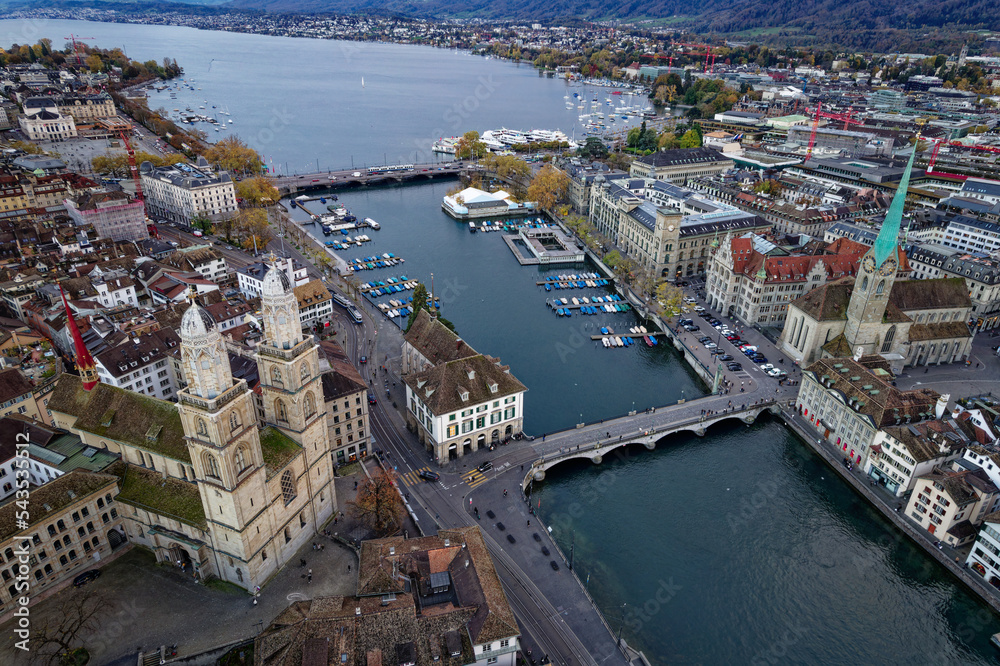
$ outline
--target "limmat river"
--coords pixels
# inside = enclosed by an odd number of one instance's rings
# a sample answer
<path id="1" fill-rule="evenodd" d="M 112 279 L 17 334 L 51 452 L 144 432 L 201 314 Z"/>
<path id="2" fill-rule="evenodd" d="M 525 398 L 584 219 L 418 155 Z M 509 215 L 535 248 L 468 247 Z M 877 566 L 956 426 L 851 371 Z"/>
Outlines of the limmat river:
<path id="1" fill-rule="evenodd" d="M 377 165 L 428 162 L 443 157 L 429 150 L 438 138 L 504 127 L 516 129 L 558 129 L 582 141 L 585 133 L 580 114 L 604 113 L 609 130 L 635 124 L 640 120 L 610 120 L 612 110 L 621 105 L 646 107 L 644 96 L 611 95 L 611 90 L 542 77 L 530 64 L 516 65 L 459 51 L 420 46 L 282 37 L 201 30 L 184 27 L 96 23 L 79 21 L 43 20 L 35 21 L 0 21 L 0 47 L 34 42 L 45 36 L 61 47 L 70 33 L 95 38 L 84 43 L 104 48 L 121 47 L 128 56 L 139 61 L 173 58 L 184 68 L 184 86 L 149 93 L 149 108 L 192 112 L 218 119 L 225 130 L 198 123 L 212 141 L 234 132 L 262 154 L 277 174 Z"/>
<path id="2" fill-rule="evenodd" d="M 641 449 L 598 466 L 587 463 L 559 466 L 535 490 L 541 513 L 566 553 L 573 547 L 576 568 L 613 627 L 657 663 L 740 664 L 978 664 L 998 661 L 988 637 L 1000 629 L 999 619 L 857 497 L 780 424 L 765 420 L 754 426 L 715 427 L 704 437 L 671 437 L 651 453 Z M 233 129 L 265 155 L 278 172 L 343 166 L 422 161 L 431 142 L 441 136 L 496 127 L 571 129 L 581 111 L 565 107 L 575 89 L 562 81 L 539 77 L 533 68 L 426 47 L 346 43 L 201 31 L 187 28 L 57 21 L 0 21 L 0 45 L 31 43 L 44 36 L 60 45 L 70 33 L 96 38 L 92 43 L 105 48 L 120 46 L 135 60 L 178 58 L 195 90 L 178 90 L 178 104 L 154 91 L 153 107 L 215 106 L 229 112 Z M 527 387 L 526 429 L 538 433 L 571 426 L 581 418 L 596 420 L 698 394 L 703 390 L 673 351 L 662 348 L 603 349 L 586 337 L 597 325 L 635 326 L 634 313 L 557 318 L 544 303 L 554 296 L 534 284 L 546 274 L 587 270 L 585 266 L 544 270 L 519 266 L 498 233 L 474 234 L 440 212 L 440 200 L 453 183 L 340 192 L 338 198 L 360 217 L 374 217 L 382 226 L 371 242 L 345 253 L 349 258 L 391 252 L 407 260 L 398 268 L 359 274 L 360 281 L 403 275 L 428 282 L 432 271 L 444 314 L 477 350 L 500 358 Z"/>

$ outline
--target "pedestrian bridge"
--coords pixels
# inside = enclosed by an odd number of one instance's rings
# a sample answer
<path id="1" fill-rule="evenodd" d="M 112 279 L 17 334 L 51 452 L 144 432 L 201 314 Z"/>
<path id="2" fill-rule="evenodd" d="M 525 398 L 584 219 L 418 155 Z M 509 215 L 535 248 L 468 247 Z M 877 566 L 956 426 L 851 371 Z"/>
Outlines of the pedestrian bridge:
<path id="1" fill-rule="evenodd" d="M 532 481 L 539 482 L 544 480 L 547 470 L 559 464 L 576 459 L 587 459 L 596 464 L 602 464 L 604 457 L 618 449 L 635 445 L 645 446 L 649 450 L 654 450 L 659 441 L 670 435 L 687 432 L 704 437 L 708 428 L 717 423 L 737 419 L 748 425 L 752 425 L 763 411 L 776 415 L 780 413 L 780 406 L 774 399 L 742 408 L 726 409 L 714 413 L 657 425 L 650 429 L 640 429 L 631 434 L 601 438 L 596 441 L 561 447 L 558 451 L 547 453 L 532 463 L 522 482 L 522 490 Z"/>

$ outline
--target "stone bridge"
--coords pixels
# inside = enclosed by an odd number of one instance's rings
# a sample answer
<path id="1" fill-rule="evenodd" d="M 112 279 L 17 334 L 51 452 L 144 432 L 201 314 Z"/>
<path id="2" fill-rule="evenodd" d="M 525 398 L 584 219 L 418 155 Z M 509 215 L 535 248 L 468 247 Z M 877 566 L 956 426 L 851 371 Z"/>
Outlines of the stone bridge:
<path id="1" fill-rule="evenodd" d="M 773 400 L 739 409 L 725 410 L 708 415 L 683 418 L 673 422 L 658 424 L 654 428 L 646 430 L 637 430 L 634 434 L 615 437 L 598 439 L 597 441 L 561 447 L 557 450 L 547 453 L 533 462 L 522 480 L 522 490 L 527 487 L 530 480 L 537 482 L 543 481 L 547 470 L 563 462 L 578 459 L 588 459 L 595 464 L 601 464 L 605 456 L 619 448 L 637 445 L 641 445 L 653 451 L 659 441 L 670 435 L 683 432 L 689 432 L 699 436 L 705 436 L 708 428 L 717 423 L 729 420 L 737 419 L 748 425 L 753 424 L 763 411 L 776 415 L 780 413 L 780 405 Z M 697 404 L 697 400 L 688 404 Z"/>

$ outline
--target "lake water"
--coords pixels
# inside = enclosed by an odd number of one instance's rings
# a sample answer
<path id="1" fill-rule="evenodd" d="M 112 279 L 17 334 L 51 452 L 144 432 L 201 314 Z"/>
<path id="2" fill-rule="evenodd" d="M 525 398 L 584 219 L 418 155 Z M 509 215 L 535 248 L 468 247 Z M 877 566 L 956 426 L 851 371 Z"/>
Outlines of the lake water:
<path id="1" fill-rule="evenodd" d="M 555 468 L 535 490 L 541 513 L 567 554 L 574 543 L 576 568 L 612 625 L 657 663 L 742 664 L 984 664 L 998 661 L 988 637 L 1000 629 L 997 618 L 869 508 L 778 423 L 765 421 L 751 427 L 718 427 L 703 438 L 673 437 L 651 452 Z M 55 21 L 0 21 L 0 46 L 50 37 L 58 45 L 71 33 L 97 38 L 91 44 L 123 47 L 133 59 L 177 57 L 196 91 L 180 91 L 174 104 L 167 93 L 153 93 L 152 107 L 217 106 L 229 112 L 236 132 L 262 152 L 278 172 L 324 168 L 424 161 L 438 137 L 499 127 L 562 129 L 570 134 L 581 110 L 566 108 L 564 96 L 592 90 L 541 77 L 531 68 L 427 47 L 348 43 L 199 31 L 189 28 Z M 690 370 L 667 348 L 604 349 L 586 337 L 599 325 L 634 326 L 634 314 L 557 317 L 544 304 L 550 294 L 534 284 L 548 272 L 581 272 L 586 266 L 542 269 L 519 266 L 497 233 L 475 235 L 440 212 L 440 199 L 454 183 L 340 192 L 340 200 L 360 217 L 374 217 L 383 229 L 368 232 L 376 241 L 344 253 L 349 257 L 393 253 L 407 259 L 400 268 L 358 274 L 361 281 L 403 275 L 429 283 L 432 271 L 444 314 L 476 349 L 501 358 L 528 387 L 525 429 L 536 434 L 700 394 Z"/>
<path id="2" fill-rule="evenodd" d="M 149 93 L 151 109 L 185 109 L 224 120 L 228 129 L 218 133 L 209 125 L 199 125 L 213 141 L 234 132 L 259 151 L 278 174 L 373 165 L 428 162 L 442 157 L 429 150 L 438 138 L 503 127 L 518 129 L 562 129 L 569 137 L 585 138 L 579 115 L 590 112 L 595 91 L 603 114 L 627 99 L 629 105 L 647 104 L 643 97 L 611 96 L 611 90 L 542 77 L 533 67 L 431 47 L 282 37 L 205 31 L 184 27 L 117 24 L 54 20 L 33 22 L 0 20 L 0 45 L 32 43 L 45 36 L 60 46 L 71 33 L 95 38 L 86 44 L 106 48 L 120 47 L 134 60 L 175 58 L 184 70 L 184 79 L 196 89 L 180 88 L 174 100 L 168 91 Z M 574 92 L 587 97 L 585 109 L 566 107 Z M 608 126 L 634 125 L 619 118 Z"/>

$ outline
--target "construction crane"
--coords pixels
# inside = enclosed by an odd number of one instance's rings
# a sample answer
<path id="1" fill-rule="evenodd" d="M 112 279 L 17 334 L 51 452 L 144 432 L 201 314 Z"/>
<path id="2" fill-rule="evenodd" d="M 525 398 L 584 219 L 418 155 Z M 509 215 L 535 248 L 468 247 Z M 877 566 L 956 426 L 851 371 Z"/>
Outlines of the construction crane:
<path id="1" fill-rule="evenodd" d="M 932 153 L 926 172 L 933 173 L 938 154 L 942 145 L 959 148 L 985 151 L 995 153 L 1000 153 L 1000 147 L 990 146 L 969 145 L 956 141 L 950 141 L 946 139 L 925 139 L 919 136 L 917 140 L 924 140 L 933 142 L 935 144 Z"/>
<path id="2" fill-rule="evenodd" d="M 705 44 L 698 44 L 680 43 L 674 42 L 673 46 L 687 47 L 692 48 L 705 48 L 705 53 L 689 53 L 686 55 L 701 56 L 705 56 L 704 72 L 711 72 L 714 66 L 716 54 L 712 53 L 712 46 Z"/>
<path id="3" fill-rule="evenodd" d="M 146 215 L 146 209 L 144 197 L 141 184 L 141 178 L 136 163 L 135 152 L 128 137 L 129 128 L 118 130 L 117 134 L 125 147 L 128 159 L 130 174 L 134 183 L 136 200 L 143 203 L 143 207 L 144 215 Z M 158 234 L 154 225 L 147 223 L 148 230 L 153 236 L 158 238 Z"/>
<path id="4" fill-rule="evenodd" d="M 72 49 L 76 57 L 77 66 L 83 64 L 80 54 L 80 51 L 84 45 L 82 43 L 78 44 L 78 41 L 93 40 L 96 38 L 74 36 L 76 35 L 72 34 L 64 39 L 70 39 L 72 45 Z"/>
<path id="5" fill-rule="evenodd" d="M 812 126 L 806 157 L 804 162 L 808 162 L 811 158 L 817 135 L 820 118 L 826 118 L 844 122 L 844 129 L 846 130 L 849 124 L 864 125 L 861 121 L 856 120 L 848 114 L 835 114 L 822 111 L 822 104 L 818 102 L 816 107 L 815 116 Z"/>

